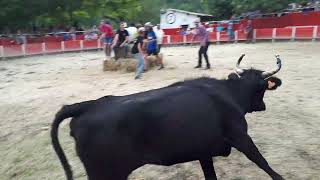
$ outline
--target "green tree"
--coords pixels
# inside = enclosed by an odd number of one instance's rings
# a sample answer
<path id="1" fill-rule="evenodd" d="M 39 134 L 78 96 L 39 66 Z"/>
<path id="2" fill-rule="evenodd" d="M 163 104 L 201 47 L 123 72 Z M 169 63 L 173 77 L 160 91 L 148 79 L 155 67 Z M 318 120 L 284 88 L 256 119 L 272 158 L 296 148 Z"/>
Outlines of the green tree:
<path id="1" fill-rule="evenodd" d="M 30 28 L 33 23 L 45 26 L 60 24 L 71 25 L 75 22 L 89 26 L 97 23 L 99 19 L 106 17 L 116 22 L 123 20 L 130 22 L 145 22 L 150 21 L 154 23 L 158 23 L 160 19 L 160 9 L 173 8 L 196 12 L 212 14 L 216 20 L 228 19 L 234 14 L 238 15 L 245 12 L 259 10 L 266 13 L 279 11 L 287 7 L 288 4 L 294 2 L 300 3 L 307 2 L 307 0 L 0 0 L 0 30 L 9 27 L 13 30 L 21 28 Z"/>

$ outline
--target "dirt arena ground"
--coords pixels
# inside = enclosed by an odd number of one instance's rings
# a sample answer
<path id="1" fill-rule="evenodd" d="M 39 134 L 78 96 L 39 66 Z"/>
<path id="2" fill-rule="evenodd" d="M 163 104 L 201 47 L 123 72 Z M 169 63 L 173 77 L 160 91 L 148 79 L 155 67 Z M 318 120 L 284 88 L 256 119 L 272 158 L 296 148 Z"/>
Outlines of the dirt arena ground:
<path id="1" fill-rule="evenodd" d="M 134 73 L 110 72 L 102 72 L 103 53 L 101 51 L 32 57 L 0 61 L 0 180 L 12 179 L 19 180 L 51 180 L 64 179 L 64 173 L 59 161 L 52 148 L 49 136 L 49 128 L 55 114 L 63 104 L 69 104 L 86 100 L 95 99 L 109 94 L 118 95 L 124 95 L 166 86 L 177 81 L 206 75 L 218 78 L 224 78 L 231 72 L 239 56 L 243 53 L 247 54 L 243 63 L 244 66 L 264 69 L 273 68 L 275 64 L 274 54 L 280 54 L 283 60 L 283 69 L 277 76 L 283 79 L 283 84 L 278 90 L 266 93 L 265 100 L 268 111 L 246 115 L 249 125 L 249 132 L 261 152 L 273 168 L 287 179 L 292 180 L 320 180 L 320 42 L 280 42 L 278 43 L 239 44 L 211 46 L 209 50 L 209 54 L 213 67 L 210 71 L 192 69 L 196 64 L 197 47 L 178 47 L 164 48 L 163 51 L 167 65 L 166 69 L 162 71 L 153 70 L 145 73 L 142 80 L 133 80 Z M 231 155 L 227 158 L 214 158 L 216 171 L 220 180 L 257 180 L 270 179 L 267 175 L 237 150 L 233 150 Z M 130 180 L 195 180 L 204 179 L 198 161 L 168 167 L 147 165 L 137 170 L 130 176 Z M 69 135 L 69 120 L 61 125 L 60 138 L 70 163 L 77 179 L 84 180 L 86 177 L 82 165 L 75 154 L 73 140 Z"/>

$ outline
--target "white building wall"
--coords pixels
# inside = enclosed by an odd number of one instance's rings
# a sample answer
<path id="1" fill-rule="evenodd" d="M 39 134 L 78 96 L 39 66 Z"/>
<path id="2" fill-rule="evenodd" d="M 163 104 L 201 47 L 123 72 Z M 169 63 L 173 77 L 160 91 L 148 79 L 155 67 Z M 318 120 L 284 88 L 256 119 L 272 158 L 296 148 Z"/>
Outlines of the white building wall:
<path id="1" fill-rule="evenodd" d="M 160 24 L 162 29 L 169 29 L 180 28 L 181 25 L 189 25 L 189 27 L 193 28 L 194 26 L 194 21 L 200 18 L 196 15 L 188 14 L 187 13 L 179 12 L 169 10 L 165 12 L 167 13 L 161 14 L 160 20 Z"/>

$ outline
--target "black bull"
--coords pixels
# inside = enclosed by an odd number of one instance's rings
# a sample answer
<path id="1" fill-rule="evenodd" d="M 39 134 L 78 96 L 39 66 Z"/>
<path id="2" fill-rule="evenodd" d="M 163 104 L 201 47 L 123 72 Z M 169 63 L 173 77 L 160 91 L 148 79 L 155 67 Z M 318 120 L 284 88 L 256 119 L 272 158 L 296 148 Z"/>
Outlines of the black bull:
<path id="1" fill-rule="evenodd" d="M 196 160 L 200 161 L 206 180 L 216 179 L 212 157 L 217 156 L 229 156 L 232 146 L 244 153 L 247 157 L 274 179 L 284 179 L 270 167 L 255 145 L 247 132 L 247 123 L 245 119 L 245 114 L 255 111 L 265 111 L 265 105 L 263 101 L 263 97 L 266 90 L 273 90 L 281 85 L 281 80 L 271 76 L 281 69 L 281 60 L 278 56 L 277 69 L 271 72 L 265 72 L 253 69 L 241 69 L 239 65 L 244 55 L 242 55 L 238 61 L 236 73 L 231 74 L 227 80 L 219 80 L 211 78 L 202 78 L 176 83 L 170 86 L 163 88 L 126 96 L 108 96 L 95 100 L 64 106 L 57 114 L 52 126 L 51 136 L 54 148 L 64 168 L 68 180 L 73 179 L 71 168 L 59 143 L 58 136 L 58 126 L 66 118 L 73 117 L 70 124 L 71 134 L 75 140 L 77 153 L 85 167 L 89 180 L 125 180 L 132 171 L 146 164 L 153 164 L 169 166 L 175 164 Z"/>

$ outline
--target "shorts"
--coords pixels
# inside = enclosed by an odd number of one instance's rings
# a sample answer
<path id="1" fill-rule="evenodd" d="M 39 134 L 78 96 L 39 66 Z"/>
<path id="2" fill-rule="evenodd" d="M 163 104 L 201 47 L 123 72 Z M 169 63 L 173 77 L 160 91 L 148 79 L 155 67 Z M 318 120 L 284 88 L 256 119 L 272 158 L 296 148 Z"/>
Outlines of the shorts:
<path id="1" fill-rule="evenodd" d="M 112 44 L 113 38 L 111 37 L 105 37 L 104 40 L 104 44 Z"/>
<path id="2" fill-rule="evenodd" d="M 156 49 L 152 49 L 154 50 L 147 50 L 147 52 L 148 56 L 153 55 L 157 56 L 158 54 L 158 50 Z"/>

